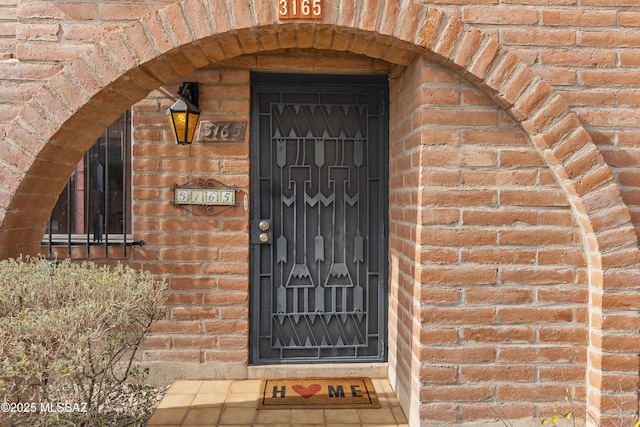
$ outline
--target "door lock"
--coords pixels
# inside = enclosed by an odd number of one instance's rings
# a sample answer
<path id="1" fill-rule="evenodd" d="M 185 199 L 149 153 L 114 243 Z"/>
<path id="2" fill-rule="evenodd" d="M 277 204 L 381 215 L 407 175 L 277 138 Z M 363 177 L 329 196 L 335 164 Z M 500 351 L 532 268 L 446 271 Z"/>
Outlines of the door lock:
<path id="1" fill-rule="evenodd" d="M 271 220 L 267 219 L 260 219 L 258 220 L 253 220 L 251 226 L 251 239 L 252 243 L 257 244 L 270 244 L 272 240 L 272 225 Z"/>

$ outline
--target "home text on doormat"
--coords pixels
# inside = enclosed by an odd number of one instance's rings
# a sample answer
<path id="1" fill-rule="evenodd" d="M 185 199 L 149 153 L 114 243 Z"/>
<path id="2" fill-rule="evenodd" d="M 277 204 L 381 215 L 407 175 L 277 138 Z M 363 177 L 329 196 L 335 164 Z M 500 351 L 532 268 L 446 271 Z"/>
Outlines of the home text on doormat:
<path id="1" fill-rule="evenodd" d="M 375 390 L 370 378 L 362 377 L 336 378 L 299 378 L 263 379 L 258 404 L 258 409 L 274 409 L 321 408 L 329 409 L 338 408 L 379 408 L 380 406 Z"/>

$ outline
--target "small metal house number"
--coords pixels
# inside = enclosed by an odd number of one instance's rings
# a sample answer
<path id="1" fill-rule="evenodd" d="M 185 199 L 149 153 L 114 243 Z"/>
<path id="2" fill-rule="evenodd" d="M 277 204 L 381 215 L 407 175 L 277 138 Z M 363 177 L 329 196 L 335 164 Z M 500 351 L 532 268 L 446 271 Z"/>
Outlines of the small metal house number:
<path id="1" fill-rule="evenodd" d="M 278 15 L 280 19 L 321 19 L 323 14 L 322 0 L 276 0 L 278 5 Z"/>

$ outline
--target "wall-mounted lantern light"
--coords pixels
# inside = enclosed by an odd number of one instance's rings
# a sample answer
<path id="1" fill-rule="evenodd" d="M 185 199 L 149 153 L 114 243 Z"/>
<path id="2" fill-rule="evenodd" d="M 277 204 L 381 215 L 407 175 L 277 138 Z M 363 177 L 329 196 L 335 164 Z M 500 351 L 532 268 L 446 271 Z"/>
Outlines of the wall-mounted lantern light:
<path id="1" fill-rule="evenodd" d="M 175 139 L 177 144 L 192 144 L 199 118 L 200 112 L 198 108 L 198 82 L 183 82 L 178 91 L 179 98 L 166 112 L 167 117 Z"/>

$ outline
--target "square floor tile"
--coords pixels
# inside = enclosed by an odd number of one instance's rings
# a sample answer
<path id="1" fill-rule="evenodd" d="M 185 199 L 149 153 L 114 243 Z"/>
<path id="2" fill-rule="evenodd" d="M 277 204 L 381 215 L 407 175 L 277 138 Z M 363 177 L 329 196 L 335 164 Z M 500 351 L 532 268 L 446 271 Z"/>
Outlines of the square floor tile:
<path id="1" fill-rule="evenodd" d="M 252 425 L 254 421 L 256 414 L 256 410 L 252 408 L 236 407 L 224 407 L 222 413 L 220 417 L 220 424 L 233 424 L 231 425 L 245 424 Z"/>
<path id="2" fill-rule="evenodd" d="M 255 420 L 255 424 L 283 424 L 288 425 L 290 422 L 291 411 L 287 409 L 277 409 L 275 410 L 258 410 Z"/>
<path id="3" fill-rule="evenodd" d="M 261 384 L 261 380 L 248 380 L 244 381 L 234 381 L 231 387 L 231 393 L 258 393 L 260 389 Z"/>
<path id="4" fill-rule="evenodd" d="M 186 408 L 160 408 L 155 411 L 148 421 L 147 425 L 150 426 L 180 425 L 186 414 L 188 409 Z"/>
<path id="5" fill-rule="evenodd" d="M 190 394 L 188 393 L 194 394 L 198 392 L 201 386 L 203 381 L 197 381 L 179 380 L 175 381 L 167 391 L 167 394 L 181 393 L 182 394 Z"/>
<path id="6" fill-rule="evenodd" d="M 332 409 L 328 410 L 325 410 L 325 420 L 327 424 L 353 423 L 360 423 L 360 421 L 357 409 Z"/>
<path id="7" fill-rule="evenodd" d="M 219 407 L 223 406 L 226 400 L 227 396 L 223 394 L 208 394 L 198 393 L 195 397 L 191 405 L 193 407 L 200 407 L 204 406 L 213 407 Z"/>
<path id="8" fill-rule="evenodd" d="M 200 387 L 199 393 L 214 394 L 228 394 L 234 381 L 229 380 L 214 380 L 212 381 L 202 381 L 202 385 Z"/>
<path id="9" fill-rule="evenodd" d="M 359 410 L 360 416 L 360 421 L 364 424 L 391 424 L 396 425 L 396 420 L 394 415 L 390 408 L 381 408 L 379 409 L 363 409 Z"/>
<path id="10" fill-rule="evenodd" d="M 217 425 L 222 409 L 221 407 L 202 407 L 198 408 L 193 408 L 189 409 L 183 421 L 184 425 L 198 426 L 203 425 L 209 426 L 213 426 Z"/>
<path id="11" fill-rule="evenodd" d="M 198 393 L 213 394 L 228 394 L 232 384 L 234 382 L 230 380 L 213 380 L 211 381 L 203 381 Z"/>
<path id="12" fill-rule="evenodd" d="M 391 393 L 393 392 L 390 384 L 388 380 L 384 379 L 372 379 L 372 382 L 376 391 L 379 393 Z"/>
<path id="13" fill-rule="evenodd" d="M 255 408 L 257 404 L 257 397 L 258 397 L 256 393 L 232 393 L 227 397 L 226 404 L 229 406 L 239 407 L 237 406 L 251 407 Z"/>
<path id="14" fill-rule="evenodd" d="M 408 422 L 401 408 L 402 407 L 397 406 L 391 408 L 398 423 L 406 423 Z"/>
<path id="15" fill-rule="evenodd" d="M 323 409 L 295 409 L 291 411 L 291 424 L 320 424 L 324 425 L 325 420 L 324 413 Z"/>
<path id="16" fill-rule="evenodd" d="M 158 408 L 188 408 L 192 403 L 195 397 L 195 394 L 179 394 L 166 394 L 161 401 L 158 406 Z"/>

